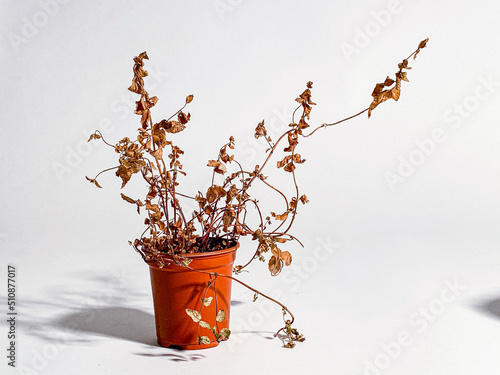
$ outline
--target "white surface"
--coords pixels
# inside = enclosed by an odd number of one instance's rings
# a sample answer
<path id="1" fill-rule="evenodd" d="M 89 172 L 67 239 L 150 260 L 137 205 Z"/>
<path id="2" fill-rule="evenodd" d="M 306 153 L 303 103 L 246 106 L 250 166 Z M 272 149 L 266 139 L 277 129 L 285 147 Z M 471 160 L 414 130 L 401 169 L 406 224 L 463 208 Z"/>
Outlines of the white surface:
<path id="1" fill-rule="evenodd" d="M 2 358 L 1 374 L 115 374 L 160 371 L 170 374 L 196 373 L 271 373 L 370 374 L 497 375 L 500 370 L 500 253 L 499 144 L 500 58 L 497 2 L 387 1 L 147 1 L 69 2 L 48 8 L 44 1 L 2 2 L 1 145 L 1 279 L 5 281 L 7 264 L 17 265 L 18 312 L 17 370 L 10 369 Z M 104 177 L 102 191 L 91 187 L 83 178 L 112 163 L 115 156 L 102 146 L 84 147 L 89 134 L 106 122 L 111 123 L 106 135 L 112 142 L 135 130 L 139 119 L 131 113 L 127 88 L 132 77 L 132 57 L 147 49 L 152 92 L 161 99 L 152 114 L 158 117 L 173 113 L 190 93 L 195 95 L 190 126 L 177 142 L 186 152 L 183 163 L 190 174 L 185 182 L 194 190 L 209 173 L 204 165 L 232 133 L 246 163 L 255 164 L 252 130 L 261 119 L 283 130 L 295 99 L 309 79 L 314 82 L 312 124 L 335 121 L 367 107 L 373 86 L 397 70 L 397 63 L 427 37 L 431 40 L 412 65 L 399 102 L 382 103 L 369 121 L 362 117 L 303 141 L 301 153 L 307 160 L 297 175 L 311 202 L 300 212 L 295 232 L 306 248 L 293 248 L 294 263 L 275 279 L 258 263 L 242 278 L 265 291 L 280 295 L 296 316 L 297 327 L 308 339 L 291 351 L 268 337 L 280 326 L 280 311 L 259 300 L 253 305 L 252 294 L 235 285 L 231 319 L 232 339 L 212 350 L 185 352 L 158 347 L 155 342 L 148 269 L 126 243 L 141 232 L 141 219 L 119 197 L 118 180 Z M 412 156 L 417 163 L 391 188 L 386 178 Z M 0 347 L 7 347 L 6 322 L 2 316 L 0 327 Z M 359 29 L 372 33 L 363 47 L 355 39 Z M 238 253 L 241 263 L 250 256 L 254 248 L 244 245 Z M 418 160 L 420 142 L 430 146 L 429 154 Z M 341 48 L 347 43 L 359 50 L 348 57 Z M 6 287 L 0 293 L 4 314 Z"/>

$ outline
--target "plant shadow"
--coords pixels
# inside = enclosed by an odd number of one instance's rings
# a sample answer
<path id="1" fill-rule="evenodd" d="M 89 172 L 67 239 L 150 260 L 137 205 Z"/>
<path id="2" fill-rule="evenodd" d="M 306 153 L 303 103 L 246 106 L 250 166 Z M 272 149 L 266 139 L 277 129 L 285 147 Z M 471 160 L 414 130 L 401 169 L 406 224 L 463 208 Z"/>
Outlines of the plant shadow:
<path id="1" fill-rule="evenodd" d="M 275 337 L 275 333 L 270 331 L 266 331 L 248 330 L 242 330 L 238 331 L 234 330 L 236 331 L 232 331 L 232 334 L 236 336 L 237 335 L 244 335 L 242 336 L 249 335 L 255 335 L 260 336 L 260 338 L 267 340 L 273 340 L 277 337 L 279 337 L 279 335 Z"/>
<path id="2" fill-rule="evenodd" d="M 205 356 L 198 354 L 186 354 L 162 353 L 134 353 L 137 355 L 147 357 L 157 357 L 166 358 L 172 361 L 177 362 L 181 362 L 196 361 L 205 358 Z M 172 351 L 174 350 L 178 350 L 182 352 L 183 350 L 179 348 L 170 347 L 164 349 Z"/>

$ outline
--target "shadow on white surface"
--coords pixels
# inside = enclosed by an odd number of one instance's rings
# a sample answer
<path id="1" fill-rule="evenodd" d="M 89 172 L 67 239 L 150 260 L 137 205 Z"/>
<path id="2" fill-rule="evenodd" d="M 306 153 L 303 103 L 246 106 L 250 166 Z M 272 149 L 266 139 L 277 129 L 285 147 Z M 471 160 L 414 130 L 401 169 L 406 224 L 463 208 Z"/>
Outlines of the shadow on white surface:
<path id="1" fill-rule="evenodd" d="M 161 353 L 134 353 L 137 355 L 147 357 L 159 357 L 166 358 L 172 361 L 177 362 L 181 362 L 196 361 L 205 358 L 205 356 L 200 354 L 184 353 L 183 349 L 176 347 L 170 347 L 164 349 L 169 352 Z"/>
<path id="2" fill-rule="evenodd" d="M 57 284 L 42 285 L 42 289 L 32 296 L 23 298 L 23 322 L 27 328 L 25 335 L 42 341 L 42 345 L 54 345 L 58 347 L 74 346 L 98 346 L 110 341 L 136 345 L 130 353 L 142 357 L 156 357 L 175 362 L 185 362 L 196 361 L 206 358 L 205 354 L 189 351 L 173 346 L 166 349 L 157 343 L 152 302 L 150 291 L 143 288 L 135 282 L 127 269 L 119 269 L 110 272 L 82 271 L 72 272 L 70 278 L 59 280 Z M 242 341 L 251 336 L 257 335 L 266 340 L 276 340 L 274 332 L 236 327 L 232 333 L 236 341 Z M 231 302 L 233 312 L 244 309 L 248 303 L 236 299 Z"/>
<path id="3" fill-rule="evenodd" d="M 23 320 L 29 328 L 26 333 L 39 338 L 44 341 L 71 343 L 92 343 L 104 337 L 135 342 L 151 346 L 159 346 L 156 342 L 155 325 L 151 299 L 149 294 L 132 285 L 132 279 L 123 271 L 105 275 L 99 272 L 85 272 L 81 275 L 73 273 L 71 279 L 60 280 L 57 285 L 44 285 L 43 290 L 36 293 L 36 297 L 26 297 L 22 299 Z"/>
<path id="4" fill-rule="evenodd" d="M 104 341 L 126 342 L 140 344 L 132 351 L 135 355 L 147 357 L 162 357 L 175 362 L 184 362 L 202 359 L 204 355 L 191 353 L 174 346 L 167 348 L 160 346 L 157 341 L 151 294 L 134 283 L 127 271 L 120 268 L 119 272 L 112 272 L 108 274 L 92 272 L 73 273 L 70 281 L 44 287 L 35 297 L 23 299 L 23 322 L 27 328 L 26 335 L 41 340 L 45 346 L 53 344 L 57 347 L 76 346 L 98 346 Z"/>
<path id="5" fill-rule="evenodd" d="M 75 327 L 81 333 L 88 337 L 95 335 L 131 341 L 152 346 L 158 346 L 156 341 L 154 315 L 134 308 L 122 307 L 101 307 L 99 308 L 82 309 L 79 311 L 70 313 L 50 323 L 50 326 L 54 329 L 63 330 L 69 327 Z"/>
<path id="6" fill-rule="evenodd" d="M 34 329 L 30 329 L 30 333 L 48 343 L 55 343 L 67 345 L 97 343 L 101 338 L 105 338 L 129 341 L 141 344 L 145 352 L 141 353 L 136 352 L 135 355 L 147 357 L 162 357 L 175 362 L 185 362 L 203 359 L 204 355 L 185 352 L 181 348 L 173 346 L 168 348 L 161 347 L 156 340 L 154 315 L 137 309 L 125 307 L 102 307 L 100 308 L 86 308 L 63 315 L 42 325 L 33 324 Z M 157 352 L 159 348 L 163 352 Z"/>
<path id="7" fill-rule="evenodd" d="M 235 337 L 239 335 L 242 337 L 246 337 L 255 335 L 258 336 L 263 339 L 270 340 L 274 340 L 278 339 L 274 336 L 275 332 L 268 331 L 246 330 L 232 330 L 231 333 L 232 336 Z M 279 338 L 283 338 L 286 336 L 281 335 L 276 336 Z"/>
<path id="8" fill-rule="evenodd" d="M 481 302 L 476 306 L 478 310 L 479 310 L 484 313 L 485 313 L 491 317 L 498 318 L 496 319 L 500 320 L 500 297 L 497 298 L 489 299 L 488 299 Z"/>

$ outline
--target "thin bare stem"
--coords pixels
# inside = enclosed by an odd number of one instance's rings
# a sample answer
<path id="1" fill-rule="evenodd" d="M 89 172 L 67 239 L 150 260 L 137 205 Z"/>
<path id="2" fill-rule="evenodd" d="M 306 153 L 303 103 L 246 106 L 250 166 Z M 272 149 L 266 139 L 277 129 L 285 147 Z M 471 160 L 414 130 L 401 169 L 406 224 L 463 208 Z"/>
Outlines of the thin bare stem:
<path id="1" fill-rule="evenodd" d="M 228 275 L 206 271 L 195 269 L 189 266 L 184 266 L 189 270 L 210 275 L 216 275 L 219 277 L 223 277 L 228 278 L 235 281 L 252 291 L 275 303 L 281 307 L 285 311 L 290 315 L 291 319 L 290 324 L 293 324 L 295 317 L 287 307 L 283 304 L 277 300 L 267 295 L 252 287 L 238 279 L 230 275 Z"/>
<path id="2" fill-rule="evenodd" d="M 115 148 L 115 145 L 113 145 L 107 142 L 104 138 L 102 134 L 99 130 L 97 130 L 93 133 L 95 134 L 93 135 L 98 134 L 103 143 L 104 143 L 109 146 L 113 148 Z M 90 141 L 92 138 L 89 139 L 89 140 Z"/>
<path id="3" fill-rule="evenodd" d="M 97 174 L 94 178 L 94 180 L 96 180 L 98 176 L 102 174 L 111 170 L 118 169 L 119 167 L 120 166 L 116 166 L 114 167 L 108 168 L 103 170 Z"/>
<path id="4" fill-rule="evenodd" d="M 310 134 L 306 135 L 301 135 L 305 138 L 310 136 L 315 133 L 318 129 L 323 128 L 329 127 L 330 126 L 334 126 L 346 121 L 347 121 L 361 115 L 369 110 L 369 108 L 367 108 L 359 112 L 354 115 L 348 117 L 336 122 L 328 124 L 326 123 L 323 124 L 314 129 Z"/>

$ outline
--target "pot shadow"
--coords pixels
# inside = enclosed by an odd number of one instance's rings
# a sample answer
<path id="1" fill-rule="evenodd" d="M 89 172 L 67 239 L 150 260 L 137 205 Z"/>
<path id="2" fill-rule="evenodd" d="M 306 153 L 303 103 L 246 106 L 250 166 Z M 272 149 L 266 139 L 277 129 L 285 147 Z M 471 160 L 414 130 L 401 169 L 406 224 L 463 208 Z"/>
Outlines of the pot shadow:
<path id="1" fill-rule="evenodd" d="M 113 338 L 135 342 L 151 346 L 159 346 L 156 342 L 155 326 L 154 315 L 137 309 L 125 307 L 100 307 L 98 308 L 85 308 L 65 315 L 49 323 L 51 328 L 62 330 L 69 328 L 87 335 L 94 335 Z"/>
<path id="2" fill-rule="evenodd" d="M 156 339 L 154 315 L 134 308 L 122 307 L 101 307 L 84 309 L 66 314 L 54 320 L 49 321 L 45 324 L 43 329 L 37 329 L 32 333 L 37 336 L 53 342 L 89 344 L 95 342 L 100 338 L 110 338 L 129 341 L 143 344 L 147 352 L 133 354 L 147 357 L 161 357 L 176 362 L 185 362 L 203 359 L 205 355 L 185 353 L 180 347 L 173 346 L 166 348 L 159 345 Z M 162 352 L 156 352 L 159 348 Z"/>
<path id="3" fill-rule="evenodd" d="M 476 309 L 488 315 L 497 319 L 500 319 L 500 298 L 492 298 L 494 299 L 490 299 L 484 300 L 479 303 L 475 305 Z"/>
<path id="4" fill-rule="evenodd" d="M 25 298 L 23 301 L 24 321 L 28 328 L 27 333 L 44 341 L 64 343 L 70 343 L 91 344 L 103 338 L 112 338 L 134 342 L 150 346 L 159 347 L 156 340 L 154 315 L 148 311 L 151 307 L 143 309 L 133 308 L 126 305 L 132 304 L 143 306 L 145 303 L 139 303 L 139 294 L 134 299 L 132 292 L 126 296 L 130 298 L 125 303 L 121 296 L 122 291 L 115 296 L 107 294 L 107 299 L 85 302 L 93 291 L 89 290 L 63 290 L 51 288 L 49 293 L 45 294 L 41 293 L 34 299 Z"/>
<path id="5" fill-rule="evenodd" d="M 36 298 L 23 298 L 23 321 L 27 334 L 49 343 L 92 345 L 101 340 L 108 338 L 133 342 L 141 344 L 145 353 L 133 353 L 137 355 L 152 357 L 163 357 L 176 362 L 195 361 L 206 357 L 203 355 L 186 353 L 182 349 L 173 347 L 167 348 L 160 346 L 157 342 L 151 294 L 131 285 L 121 282 L 114 277 L 107 277 L 100 274 L 92 276 L 89 271 L 85 275 L 85 282 L 77 287 L 63 283 L 49 287 L 47 293 L 42 292 L 37 294 Z M 74 281 L 79 277 L 74 274 Z"/>

